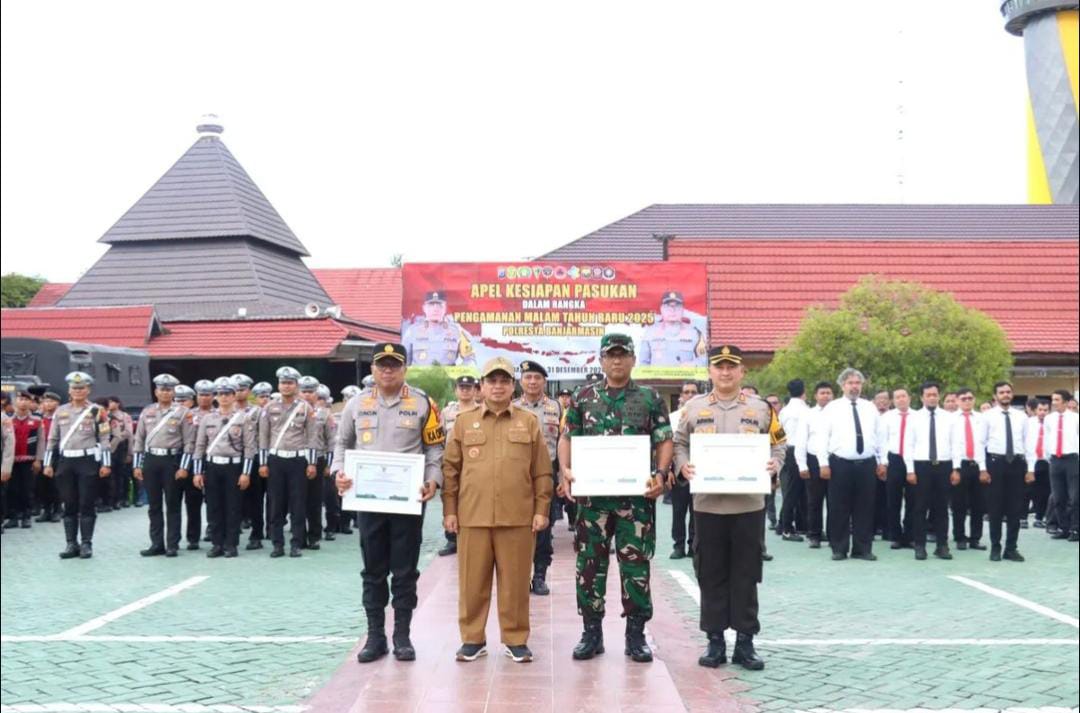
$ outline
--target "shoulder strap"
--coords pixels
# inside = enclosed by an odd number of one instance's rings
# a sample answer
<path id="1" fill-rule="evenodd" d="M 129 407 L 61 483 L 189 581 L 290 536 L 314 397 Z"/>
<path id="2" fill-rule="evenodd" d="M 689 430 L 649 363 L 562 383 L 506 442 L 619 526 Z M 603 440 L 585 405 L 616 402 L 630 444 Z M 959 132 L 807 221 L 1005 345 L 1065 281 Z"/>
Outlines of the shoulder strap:
<path id="1" fill-rule="evenodd" d="M 166 413 L 162 415 L 159 421 L 145 438 L 144 447 L 149 448 L 150 443 L 154 437 L 165 425 L 175 410 L 176 406 L 172 406 Z"/>
<path id="2" fill-rule="evenodd" d="M 294 420 L 296 415 L 301 408 L 301 403 L 298 398 L 288 418 L 282 427 L 272 447 L 273 450 L 277 450 L 280 443 L 288 429 Z"/>
<path id="3" fill-rule="evenodd" d="M 63 451 L 70 438 L 75 432 L 78 426 L 91 411 L 95 407 L 91 406 L 87 406 L 73 422 L 69 431 L 64 436 L 59 443 L 58 450 Z"/>
<path id="4" fill-rule="evenodd" d="M 230 419 L 219 431 L 207 449 L 206 456 L 209 457 L 222 438 L 231 428 L 236 422 L 238 416 L 245 416 L 245 411 L 237 411 Z"/>

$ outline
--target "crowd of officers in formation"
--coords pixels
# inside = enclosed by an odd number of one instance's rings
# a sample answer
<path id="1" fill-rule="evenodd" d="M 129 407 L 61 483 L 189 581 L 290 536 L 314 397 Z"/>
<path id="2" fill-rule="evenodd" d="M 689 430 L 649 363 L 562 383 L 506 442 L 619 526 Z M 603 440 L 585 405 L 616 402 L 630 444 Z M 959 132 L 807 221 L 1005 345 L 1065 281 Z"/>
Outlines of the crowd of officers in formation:
<path id="1" fill-rule="evenodd" d="M 652 614 L 650 562 L 656 547 L 656 500 L 665 495 L 675 508 L 673 559 L 690 555 L 701 591 L 700 627 L 708 641 L 698 664 L 712 668 L 727 662 L 725 630 L 736 632 L 732 662 L 754 670 L 765 667 L 752 642 L 759 631 L 757 589 L 765 559 L 766 519 L 784 540 L 830 545 L 833 560 L 872 559 L 875 533 L 926 560 L 926 543 L 933 540 L 937 557 L 950 560 L 948 508 L 957 549 L 986 550 L 981 537 L 986 517 L 991 560 L 1023 561 L 1016 544 L 1032 502 L 1036 518 L 1054 538 L 1077 541 L 1078 417 L 1069 392 L 1056 392 L 1051 403 L 1032 402 L 1030 416 L 1012 408 L 1012 385 L 995 384 L 994 401 L 977 408 L 970 388 L 946 393 L 931 381 L 919 387 L 920 409 L 911 409 L 911 394 L 902 387 L 866 400 L 864 374 L 848 368 L 838 376 L 839 398 L 830 383 L 817 383 L 809 406 L 802 381 L 791 381 L 786 406 L 745 386 L 742 352 L 728 343 L 707 350 L 711 391 L 685 384 L 674 415 L 656 390 L 632 381 L 636 344 L 625 334 L 607 334 L 599 342 L 601 374 L 573 392 L 547 396 L 547 373 L 541 364 L 495 358 L 456 382 L 457 399 L 441 410 L 427 394 L 405 383 L 409 352 L 399 343 L 376 344 L 371 378 L 344 390 L 345 408 L 335 417 L 328 388 L 287 366 L 277 370 L 277 391 L 242 374 L 199 382 L 189 391 L 166 373 L 154 378 L 156 402 L 144 408 L 134 427 L 116 400 L 90 401 L 91 376 L 78 371 L 67 376 L 70 401 L 61 405 L 58 394 L 19 393 L 12 418 L 3 417 L 3 474 L 8 527 L 29 527 L 36 476 L 39 521 L 63 520 L 67 544 L 61 558 L 89 558 L 97 509 L 128 505 L 126 467 L 148 500 L 150 545 L 141 555 L 175 557 L 180 547 L 182 504 L 187 499 L 187 549 L 199 549 L 201 495 L 206 497 L 210 557 L 236 557 L 242 526 L 250 525 L 249 551 L 272 543 L 271 557 L 285 556 L 285 520 L 290 521 L 290 557 L 350 529 L 353 513 L 341 513 L 341 497 L 354 485 L 343 468 L 347 449 L 424 454 L 424 480 L 418 498 L 426 504 L 441 489 L 447 545 L 439 554 L 459 556 L 459 661 L 472 661 L 487 653 L 485 634 L 493 578 L 498 580 L 498 612 L 504 653 L 516 662 L 529 661 L 529 594 L 548 595 L 546 576 L 552 554 L 552 525 L 566 512 L 575 541 L 576 599 L 584 633 L 571 655 L 582 661 L 603 653 L 606 584 L 612 543 L 618 564 L 626 657 L 642 663 L 653 659 L 643 631 Z M 368 634 L 357 661 L 416 658 L 409 630 L 415 606 L 423 516 L 362 512 L 354 514 L 361 539 L 363 598 Z M 693 433 L 759 433 L 769 435 L 770 459 L 763 466 L 782 495 L 778 517 L 771 494 L 691 494 L 690 440 Z M 640 495 L 575 498 L 571 441 L 574 437 L 645 435 L 650 437 L 652 477 Z M 394 609 L 393 637 L 386 636 L 386 607 Z"/>

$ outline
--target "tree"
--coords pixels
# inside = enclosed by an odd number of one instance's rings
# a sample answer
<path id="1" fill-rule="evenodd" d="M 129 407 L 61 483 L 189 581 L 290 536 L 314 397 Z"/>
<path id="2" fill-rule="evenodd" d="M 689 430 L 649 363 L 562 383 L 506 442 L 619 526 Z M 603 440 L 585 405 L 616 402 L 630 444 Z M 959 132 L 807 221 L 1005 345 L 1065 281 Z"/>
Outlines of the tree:
<path id="1" fill-rule="evenodd" d="M 751 377 L 761 391 L 772 390 L 781 393 L 788 379 L 803 378 L 810 390 L 816 381 L 834 382 L 841 369 L 851 366 L 863 371 L 873 389 L 907 387 L 917 400 L 917 387 L 926 380 L 939 381 L 945 389 L 968 386 L 982 397 L 990 397 L 994 382 L 1008 377 L 1013 367 L 1011 347 L 1001 326 L 986 314 L 958 303 L 951 294 L 933 290 L 918 283 L 883 280 L 870 274 L 841 297 L 838 309 L 810 308 L 792 342 L 776 352 L 771 363 Z"/>
<path id="2" fill-rule="evenodd" d="M 25 307 L 37 293 L 45 282 L 44 278 L 23 275 L 15 273 L 10 273 L 0 277 L 0 300 L 3 308 L 16 307 Z"/>
<path id="3" fill-rule="evenodd" d="M 453 382 L 446 370 L 440 366 L 426 367 L 408 371 L 406 380 L 408 384 L 418 388 L 427 393 L 442 409 L 452 397 L 454 392 Z"/>

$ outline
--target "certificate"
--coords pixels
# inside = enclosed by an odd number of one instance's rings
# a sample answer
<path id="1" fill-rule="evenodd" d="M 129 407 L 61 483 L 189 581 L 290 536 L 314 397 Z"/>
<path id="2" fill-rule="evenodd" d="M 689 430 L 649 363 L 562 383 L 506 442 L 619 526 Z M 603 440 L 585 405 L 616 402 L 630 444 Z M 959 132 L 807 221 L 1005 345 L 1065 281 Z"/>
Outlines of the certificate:
<path id="1" fill-rule="evenodd" d="M 352 486 L 342 497 L 342 510 L 418 515 L 422 513 L 422 505 L 419 492 L 423 482 L 425 459 L 424 454 L 406 454 L 367 450 L 346 450 L 343 471 L 352 481 Z"/>
<path id="2" fill-rule="evenodd" d="M 572 496 L 644 496 L 651 474 L 651 440 L 649 435 L 621 435 L 617 436 L 574 436 L 571 440 L 571 467 L 574 479 Z"/>
<path id="3" fill-rule="evenodd" d="M 771 477 L 767 470 L 767 464 L 771 457 L 769 434 L 707 434 L 691 433 L 690 438 L 690 462 L 695 468 L 695 476 L 690 481 L 690 493 L 735 494 L 767 494 L 771 492 Z"/>

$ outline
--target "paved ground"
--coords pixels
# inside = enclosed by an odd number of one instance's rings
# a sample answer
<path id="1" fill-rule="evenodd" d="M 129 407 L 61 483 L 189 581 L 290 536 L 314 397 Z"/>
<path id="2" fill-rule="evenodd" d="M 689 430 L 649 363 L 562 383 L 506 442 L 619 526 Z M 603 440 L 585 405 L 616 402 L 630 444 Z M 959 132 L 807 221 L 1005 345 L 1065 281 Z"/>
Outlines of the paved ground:
<path id="1" fill-rule="evenodd" d="M 100 516 L 95 559 L 63 562 L 55 556 L 63 543 L 59 524 L 4 534 L 0 551 L 2 655 L 0 659 L 0 701 L 3 713 L 73 710 L 215 713 L 248 710 L 291 711 L 310 704 L 338 667 L 348 677 L 357 669 L 349 654 L 364 631 L 359 602 L 359 552 L 355 535 L 332 542 L 298 560 L 269 560 L 266 550 L 231 560 L 206 560 L 204 552 L 182 552 L 178 559 L 140 558 L 136 552 L 146 544 L 146 512 L 140 509 Z M 958 708 L 999 710 L 1029 707 L 1076 709 L 1080 695 L 1077 630 L 1079 569 L 1076 544 L 1049 542 L 1040 530 L 1025 530 L 1020 543 L 1028 563 L 989 563 L 984 553 L 958 553 L 954 562 L 914 562 L 910 551 L 892 552 L 879 546 L 879 562 L 830 562 L 827 549 L 814 552 L 770 536 L 769 545 L 777 560 L 767 565 L 762 594 L 761 652 L 769 660 L 765 672 L 722 671 L 739 710 Z M 687 707 L 704 710 L 702 700 L 686 693 L 694 668 L 696 604 L 689 560 L 670 562 L 668 542 L 662 537 L 654 567 L 657 596 L 680 621 L 655 623 L 650 633 Z M 441 543 L 438 505 L 429 510 L 422 564 L 427 564 Z M 1044 608 L 1036 611 L 976 587 L 979 583 Z M 552 657 L 570 657 L 558 634 L 552 638 Z M 169 595 L 133 610 L 128 606 L 165 590 Z M 670 508 L 660 507 L 661 532 L 669 529 Z M 456 595 L 450 584 L 437 587 L 441 597 Z M 557 585 L 569 586 L 569 573 L 558 573 Z M 575 710 L 571 698 L 565 696 L 563 710 Z"/>

